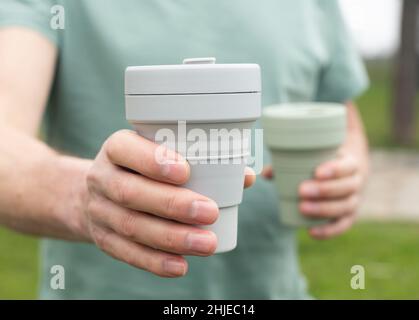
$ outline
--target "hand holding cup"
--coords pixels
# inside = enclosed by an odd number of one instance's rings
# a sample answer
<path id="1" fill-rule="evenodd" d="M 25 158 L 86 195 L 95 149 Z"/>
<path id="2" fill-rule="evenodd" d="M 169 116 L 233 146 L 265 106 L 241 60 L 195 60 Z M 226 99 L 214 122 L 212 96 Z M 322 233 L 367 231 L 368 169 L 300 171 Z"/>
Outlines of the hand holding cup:
<path id="1" fill-rule="evenodd" d="M 180 186 L 190 179 L 190 167 L 182 157 L 168 149 L 166 153 L 171 160 L 164 164 L 155 162 L 155 153 L 158 145 L 128 130 L 121 130 L 110 136 L 104 144 L 86 175 L 87 190 L 84 199 L 84 222 L 86 238 L 94 242 L 103 251 L 113 257 L 134 266 L 164 277 L 177 277 L 185 275 L 188 267 L 183 255 L 206 256 L 213 254 L 217 246 L 217 237 L 212 231 L 204 230 L 198 226 L 211 224 L 217 220 L 219 212 L 217 205 L 213 200 Z M 250 186 L 255 179 L 248 170 L 244 186 Z"/>

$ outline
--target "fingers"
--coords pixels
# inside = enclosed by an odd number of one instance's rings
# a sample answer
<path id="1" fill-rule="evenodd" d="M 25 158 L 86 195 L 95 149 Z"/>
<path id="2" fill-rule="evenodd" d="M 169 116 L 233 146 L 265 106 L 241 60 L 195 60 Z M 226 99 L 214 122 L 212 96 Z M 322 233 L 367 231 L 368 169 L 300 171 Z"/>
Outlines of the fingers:
<path id="1" fill-rule="evenodd" d="M 338 198 L 345 197 L 350 195 L 358 191 L 361 187 L 362 183 L 360 175 L 356 174 L 356 175 L 349 176 L 338 179 L 328 180 L 316 180 L 306 181 L 301 184 L 299 190 L 299 194 L 301 198 L 313 199 Z"/>
<path id="2" fill-rule="evenodd" d="M 245 169 L 245 173 L 244 188 L 247 188 L 253 185 L 256 180 L 256 175 L 253 169 L 249 167 L 246 167 Z"/>
<path id="3" fill-rule="evenodd" d="M 359 202 L 358 195 L 354 194 L 349 197 L 335 200 L 319 201 L 302 201 L 300 204 L 300 210 L 305 216 L 315 218 L 335 218 L 355 212 L 358 206 Z"/>
<path id="4" fill-rule="evenodd" d="M 332 219 L 342 217 L 346 215 L 353 215 L 356 211 L 359 204 L 359 195 L 362 185 L 361 175 L 358 170 L 359 166 L 358 162 L 351 155 L 343 155 L 341 158 L 324 163 L 317 168 L 315 180 L 306 181 L 301 184 L 299 190 L 299 195 L 301 199 L 300 206 L 301 213 L 308 217 L 317 218 L 325 218 Z"/>
<path id="5" fill-rule="evenodd" d="M 321 165 L 316 169 L 315 174 L 315 178 L 323 180 L 324 179 L 328 179 L 339 178 L 352 175 L 357 171 L 359 165 L 355 158 L 351 155 L 344 154 L 344 155 L 336 159 L 327 162 Z M 268 179 L 273 179 L 273 170 L 271 165 L 263 167 L 262 176 Z"/>
<path id="6" fill-rule="evenodd" d="M 353 175 L 358 169 L 359 165 L 357 160 L 353 156 L 348 154 L 345 154 L 340 157 L 334 160 L 329 161 L 321 165 L 316 169 L 315 174 L 315 178 L 322 180 L 324 179 L 341 178 L 347 176 Z"/>
<path id="7" fill-rule="evenodd" d="M 269 165 L 264 167 L 261 174 L 264 178 L 268 179 L 272 179 L 274 175 L 273 174 L 273 170 L 271 165 Z"/>
<path id="8" fill-rule="evenodd" d="M 88 178 L 88 182 L 91 188 L 97 189 L 107 198 L 121 206 L 135 210 L 153 214 L 166 218 L 189 224 L 202 224 L 206 225 L 214 223 L 218 217 L 219 210 L 217 204 L 212 200 L 190 190 L 176 186 L 152 180 L 140 175 L 123 170 L 119 168 L 111 167 L 96 173 L 94 171 L 89 174 Z"/>
<path id="9" fill-rule="evenodd" d="M 355 220 L 355 215 L 349 215 L 330 223 L 324 225 L 313 227 L 309 229 L 309 234 L 314 238 L 320 240 L 327 239 L 341 234 L 348 230 L 353 224 Z"/>
<path id="10" fill-rule="evenodd" d="M 120 236 L 114 232 L 101 228 L 95 227 L 95 230 L 91 232 L 95 235 L 95 241 L 98 247 L 111 256 L 133 266 L 153 273 L 163 277 L 180 277 L 186 274 L 188 266 L 186 261 L 182 256 L 171 254 L 157 250 L 151 248 L 131 241 Z"/>
<path id="11" fill-rule="evenodd" d="M 179 223 L 147 214 L 120 207 L 106 199 L 98 199 L 90 204 L 89 209 L 89 213 L 93 222 L 104 226 L 114 231 L 123 237 L 155 249 L 178 254 L 183 254 L 199 256 L 208 256 L 213 254 L 217 246 L 217 239 L 215 234 L 211 231 L 203 230 L 193 226 Z"/>
<path id="12" fill-rule="evenodd" d="M 107 157 L 113 164 L 129 169 L 146 176 L 152 179 L 177 184 L 183 184 L 188 180 L 190 172 L 189 165 L 180 155 L 173 151 L 162 146 L 156 144 L 136 134 L 135 132 L 127 130 L 122 130 L 113 134 L 107 141 L 104 146 Z"/>

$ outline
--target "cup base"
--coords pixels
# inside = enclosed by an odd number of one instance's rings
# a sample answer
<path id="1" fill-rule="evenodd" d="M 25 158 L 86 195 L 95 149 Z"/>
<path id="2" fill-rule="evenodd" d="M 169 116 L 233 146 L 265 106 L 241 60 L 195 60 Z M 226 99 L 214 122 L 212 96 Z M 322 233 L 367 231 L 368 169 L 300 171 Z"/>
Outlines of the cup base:
<path id="1" fill-rule="evenodd" d="M 285 225 L 292 227 L 311 227 L 325 224 L 330 221 L 327 219 L 322 219 L 310 218 L 303 216 L 299 209 L 299 204 L 298 200 L 281 198 L 279 208 L 280 221 Z"/>
<path id="2" fill-rule="evenodd" d="M 214 224 L 205 226 L 201 226 L 202 229 L 209 230 L 215 233 L 217 237 L 218 241 L 217 248 L 215 253 L 221 253 L 231 251 L 236 248 L 237 244 L 238 213 L 238 206 L 233 206 L 229 207 L 219 208 L 219 216 L 217 220 Z"/>

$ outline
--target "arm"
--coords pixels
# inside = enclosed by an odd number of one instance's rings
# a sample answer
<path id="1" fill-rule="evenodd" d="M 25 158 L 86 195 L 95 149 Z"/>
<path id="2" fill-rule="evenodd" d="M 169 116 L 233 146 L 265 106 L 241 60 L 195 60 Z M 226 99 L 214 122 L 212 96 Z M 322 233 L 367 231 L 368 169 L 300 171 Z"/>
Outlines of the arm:
<path id="1" fill-rule="evenodd" d="M 100 151 L 93 161 L 59 154 L 37 139 L 36 135 L 53 78 L 57 49 L 39 34 L 23 28 L 8 28 L 0 30 L 0 224 L 27 233 L 70 240 L 92 242 L 109 255 L 127 263 L 165 277 L 179 277 L 187 273 L 187 262 L 182 255 L 209 256 L 215 251 L 217 239 L 213 232 L 200 229 L 195 226 L 211 224 L 218 218 L 218 209 L 214 201 L 177 185 L 185 183 L 189 177 L 189 167 L 186 161 L 159 163 L 155 162 L 155 151 L 158 146 L 128 130 L 122 130 L 113 134 L 104 142 Z M 248 175 L 244 185 L 250 185 L 254 180 L 254 176 Z M 175 160 L 176 155 L 168 149 L 167 155 Z"/>
<path id="2" fill-rule="evenodd" d="M 56 199 L 64 199 L 68 198 L 79 199 L 75 195 L 77 182 L 82 181 L 81 177 L 89 165 L 88 161 L 67 158 L 64 162 L 57 153 L 35 138 L 46 102 L 52 81 L 57 53 L 57 49 L 48 41 L 36 33 L 29 30 L 18 28 L 0 30 L 0 178 L 0 223 L 20 231 L 33 234 L 58 237 L 69 239 L 81 238 L 77 218 L 79 203 L 65 204 L 65 208 L 60 207 Z M 58 180 L 68 181 L 68 184 L 57 183 Z M 73 189 L 65 188 L 67 184 L 73 185 Z"/>

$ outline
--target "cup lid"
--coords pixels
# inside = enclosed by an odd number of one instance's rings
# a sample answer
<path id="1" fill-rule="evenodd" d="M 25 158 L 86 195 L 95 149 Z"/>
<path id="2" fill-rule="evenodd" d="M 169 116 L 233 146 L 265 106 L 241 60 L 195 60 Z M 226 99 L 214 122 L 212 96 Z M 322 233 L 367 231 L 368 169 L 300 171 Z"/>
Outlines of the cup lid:
<path id="1" fill-rule="evenodd" d="M 342 143 L 344 139 L 346 131 L 346 106 L 335 103 L 327 103 L 309 102 L 307 103 L 290 103 L 271 106 L 264 108 L 262 118 L 265 140 L 268 145 L 272 147 L 292 149 L 301 149 L 325 147 L 336 146 Z"/>
<path id="2" fill-rule="evenodd" d="M 343 105 L 335 103 L 324 103 L 314 102 L 312 103 L 291 103 L 281 104 L 265 107 L 263 110 L 263 119 L 266 126 L 271 126 L 275 128 L 300 128 L 304 129 L 328 127 L 342 124 L 342 120 L 346 120 L 346 109 Z"/>
<path id="3" fill-rule="evenodd" d="M 181 65 L 131 66 L 125 70 L 125 95 L 155 95 L 188 94 L 244 93 L 261 92 L 261 86 L 260 67 L 256 64 L 215 64 L 215 58 L 193 58 L 189 59 L 185 59 Z"/>

